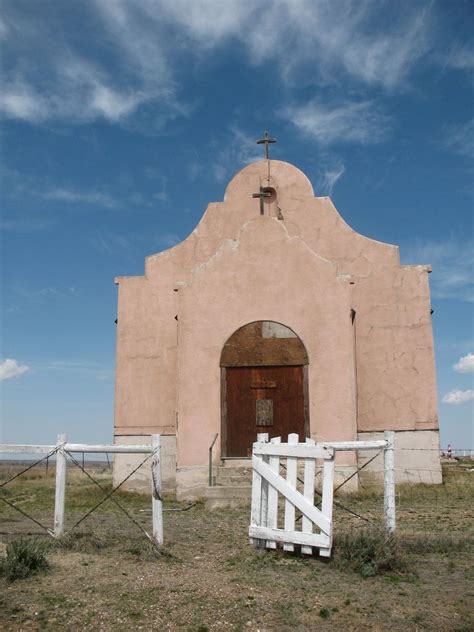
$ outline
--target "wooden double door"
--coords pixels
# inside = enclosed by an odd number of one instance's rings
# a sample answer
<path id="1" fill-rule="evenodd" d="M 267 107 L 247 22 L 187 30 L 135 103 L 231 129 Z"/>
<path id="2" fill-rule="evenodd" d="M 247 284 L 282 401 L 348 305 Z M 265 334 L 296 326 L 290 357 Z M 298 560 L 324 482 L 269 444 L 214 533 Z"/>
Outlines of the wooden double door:
<path id="1" fill-rule="evenodd" d="M 225 457 L 246 457 L 251 455 L 252 445 L 255 441 L 258 433 L 268 432 L 270 438 L 280 436 L 285 442 L 289 433 L 298 433 L 301 441 L 306 435 L 307 425 L 306 366 L 259 366 L 257 367 L 229 367 L 225 369 L 224 402 L 223 429 L 224 441 L 223 449 Z"/>

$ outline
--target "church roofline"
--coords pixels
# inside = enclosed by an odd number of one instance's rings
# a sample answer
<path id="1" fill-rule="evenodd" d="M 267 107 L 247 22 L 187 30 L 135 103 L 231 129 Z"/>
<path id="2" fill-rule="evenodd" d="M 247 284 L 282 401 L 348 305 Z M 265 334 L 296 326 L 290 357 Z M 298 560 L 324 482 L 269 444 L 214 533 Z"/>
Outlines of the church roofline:
<path id="1" fill-rule="evenodd" d="M 293 173 L 296 178 L 292 181 L 291 185 L 300 191 L 304 196 L 312 197 L 316 196 L 311 182 L 304 172 L 294 165 L 286 161 L 274 160 L 261 160 L 250 163 L 237 172 L 229 182 L 225 190 L 223 201 L 225 202 L 233 198 L 239 191 L 239 181 L 249 172 L 256 169 L 264 174 L 263 179 L 268 181 L 268 185 L 271 186 L 272 177 L 275 172 L 286 170 Z M 269 177 L 265 174 L 269 173 Z"/>

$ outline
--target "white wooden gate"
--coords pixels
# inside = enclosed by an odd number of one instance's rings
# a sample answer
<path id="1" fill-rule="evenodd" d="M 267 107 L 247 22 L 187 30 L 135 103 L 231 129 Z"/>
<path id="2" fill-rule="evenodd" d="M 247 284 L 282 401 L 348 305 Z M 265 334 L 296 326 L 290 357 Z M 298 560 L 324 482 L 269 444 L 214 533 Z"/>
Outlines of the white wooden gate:
<path id="1" fill-rule="evenodd" d="M 331 553 L 334 467 L 334 449 L 316 445 L 313 439 L 306 439 L 306 443 L 299 443 L 299 435 L 293 434 L 288 435 L 288 443 L 282 444 L 280 438 L 274 438 L 268 444 L 268 434 L 258 436 L 258 442 L 253 444 L 252 464 L 253 469 L 251 519 L 249 534 L 252 542 L 258 546 L 269 548 L 276 548 L 278 543 L 282 543 L 285 551 L 294 551 L 295 545 L 301 545 L 301 553 L 312 554 L 314 547 L 318 548 L 321 556 L 329 557 Z M 315 506 L 315 479 L 317 458 L 323 461 L 323 475 L 321 507 Z M 302 459 L 304 464 L 304 481 L 300 480 L 303 486 L 302 492 L 297 489 L 298 477 L 298 459 Z M 284 499 L 284 515 L 279 514 L 279 493 Z M 280 474 L 280 469 L 286 468 L 286 478 Z M 297 509 L 302 515 L 296 517 Z M 280 461 L 286 458 L 286 464 Z M 281 521 L 282 527 L 278 526 Z"/>

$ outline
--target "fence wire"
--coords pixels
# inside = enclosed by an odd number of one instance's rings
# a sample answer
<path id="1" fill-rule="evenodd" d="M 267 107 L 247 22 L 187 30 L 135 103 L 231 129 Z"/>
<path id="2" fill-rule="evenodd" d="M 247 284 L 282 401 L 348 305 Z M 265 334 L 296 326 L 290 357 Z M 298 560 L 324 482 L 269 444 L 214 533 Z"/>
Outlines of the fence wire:
<path id="1" fill-rule="evenodd" d="M 32 469 L 36 466 L 45 461 L 46 461 L 58 451 L 59 446 L 57 446 L 43 457 L 34 462 L 2 483 L 1 482 L 0 489 L 4 488 L 9 484 Z M 16 511 L 41 528 L 50 535 L 54 535 L 51 529 L 12 502 L 8 500 L 4 497 L 0 495 L 0 500 L 4 502 L 8 506 Z"/>
<path id="2" fill-rule="evenodd" d="M 130 513 L 113 495 L 149 460 L 156 457 L 157 450 L 151 452 L 117 485 L 110 492 L 87 471 L 85 467 L 70 452 L 64 449 L 64 453 L 69 461 L 75 466 L 95 485 L 106 495 L 74 524 L 64 535 L 68 534 L 75 529 L 103 504 L 110 499 L 139 530 L 154 544 L 154 539 L 146 530 Z M 46 462 L 60 450 L 63 450 L 62 446 L 58 445 L 46 455 L 30 464 L 0 484 L 0 490 L 40 464 L 45 461 Z M 0 500 L 4 502 L 7 506 L 19 513 L 42 529 L 50 536 L 55 537 L 54 531 L 49 527 L 23 509 L 19 507 L 13 502 L 0 495 Z M 153 475 L 153 492 L 155 498 L 161 499 L 155 478 Z"/>
<path id="3" fill-rule="evenodd" d="M 47 460 L 57 452 L 60 446 L 56 446 L 53 450 L 43 457 L 30 465 L 1 484 L 0 489 L 4 487 L 20 476 L 21 476 L 42 462 Z"/>
<path id="4" fill-rule="evenodd" d="M 368 518 L 359 514 L 346 506 L 339 501 L 333 498 L 333 505 L 354 516 L 363 521 L 367 522 L 368 524 L 375 525 L 375 523 Z M 370 459 L 370 461 L 365 464 L 360 468 L 352 475 L 341 484 L 337 489 L 341 487 L 346 483 L 369 463 L 374 459 Z M 297 480 L 300 484 L 304 485 L 304 481 L 298 474 Z M 315 494 L 322 498 L 322 493 L 315 488 Z M 280 463 L 280 468 L 287 472 L 287 468 L 284 464 Z M 295 520 L 295 522 L 301 521 L 303 515 L 299 515 Z M 316 473 L 316 478 L 320 473 L 320 472 Z M 375 455 L 375 456 L 379 456 L 380 452 Z"/>
<path id="5" fill-rule="evenodd" d="M 83 468 L 79 462 L 74 458 L 70 452 L 65 451 L 65 453 L 72 463 L 78 467 L 105 495 L 100 501 L 85 514 L 67 531 L 65 535 L 69 534 L 75 529 L 84 521 L 105 502 L 110 499 L 129 519 L 134 525 L 138 527 L 151 542 L 155 542 L 152 537 L 119 502 L 113 495 L 117 491 L 122 487 L 124 483 L 144 465 L 150 458 L 155 456 L 156 450 L 146 456 L 137 467 L 132 470 L 122 481 L 109 492 Z"/>

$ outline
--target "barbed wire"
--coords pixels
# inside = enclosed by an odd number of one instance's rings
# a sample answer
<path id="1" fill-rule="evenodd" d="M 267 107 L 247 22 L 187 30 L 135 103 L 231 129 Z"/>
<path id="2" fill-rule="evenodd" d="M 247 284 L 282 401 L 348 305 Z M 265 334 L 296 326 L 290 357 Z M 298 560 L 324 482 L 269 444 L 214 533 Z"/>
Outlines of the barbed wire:
<path id="1" fill-rule="evenodd" d="M 376 524 L 366 517 L 365 517 L 350 509 L 338 501 L 333 498 L 333 504 L 343 510 L 368 523 L 372 525 Z M 315 489 L 314 492 L 322 499 L 322 494 L 319 490 Z M 299 476 L 297 476 L 297 481 L 304 485 L 304 480 Z M 287 471 L 287 467 L 282 463 L 280 463 L 280 467 Z M 302 515 L 295 519 L 295 523 L 302 519 Z"/>
<path id="2" fill-rule="evenodd" d="M 138 521 L 136 521 L 133 517 L 112 494 L 121 486 L 119 484 L 108 497 L 130 520 L 134 524 L 151 540 L 153 540 L 149 534 Z M 95 479 L 85 469 L 72 455 L 71 453 L 66 451 L 66 453 L 71 462 L 79 468 L 101 491 L 107 494 L 107 490 Z M 149 455 L 131 474 L 135 473 L 146 461 L 151 456 Z M 77 526 L 82 520 L 69 530 L 69 532 Z M 84 518 L 90 515 L 89 512 Z M 101 502 L 96 507 L 100 506 Z"/>
<path id="3" fill-rule="evenodd" d="M 354 472 L 346 479 L 333 490 L 334 495 L 338 490 L 355 476 L 359 474 L 362 470 L 378 457 L 383 451 L 383 448 L 379 451 L 365 463 L 360 467 L 357 468 L 355 472 Z"/>
<path id="4" fill-rule="evenodd" d="M 58 450 L 60 446 L 56 446 L 53 450 L 43 457 L 26 467 L 25 469 L 14 475 L 8 480 L 1 483 L 0 488 L 2 488 L 17 478 L 30 470 L 37 465 L 53 456 Z"/>
<path id="5" fill-rule="evenodd" d="M 145 464 L 151 457 L 155 455 L 156 451 L 156 450 L 147 455 L 140 464 L 129 473 L 126 478 L 121 481 L 119 485 L 116 486 L 109 492 L 91 509 L 74 524 L 67 532 L 68 534 L 72 531 L 78 526 L 86 519 L 115 493 L 123 484 Z M 148 534 L 144 528 L 140 525 L 128 514 L 130 519 L 144 532 L 148 539 L 153 541 L 152 537 Z M 71 455 L 66 452 L 69 456 Z"/>
<path id="6" fill-rule="evenodd" d="M 44 530 L 50 535 L 52 535 L 51 529 L 46 526 L 22 509 L 5 498 L 0 496 L 0 500 L 1 500 L 6 504 L 39 526 Z"/>
<path id="7" fill-rule="evenodd" d="M 0 485 L 0 489 L 2 489 L 7 485 L 30 470 L 56 453 L 60 446 L 57 446 L 46 455 L 28 466 L 5 481 Z M 2 496 L 0 496 L 0 500 L 4 502 L 8 506 L 15 510 L 47 532 L 49 535 L 53 535 L 51 529 L 32 516 L 24 510 Z"/>

